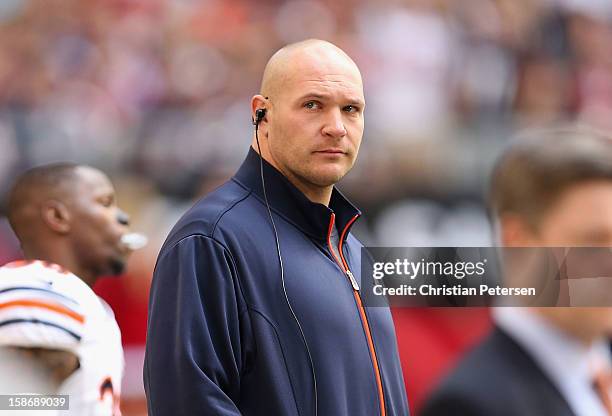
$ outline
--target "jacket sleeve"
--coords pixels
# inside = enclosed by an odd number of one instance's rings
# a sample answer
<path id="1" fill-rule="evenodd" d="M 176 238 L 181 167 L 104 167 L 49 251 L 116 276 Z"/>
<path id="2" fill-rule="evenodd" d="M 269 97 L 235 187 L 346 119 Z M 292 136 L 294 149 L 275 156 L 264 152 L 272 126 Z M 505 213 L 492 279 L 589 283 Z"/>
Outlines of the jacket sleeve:
<path id="1" fill-rule="evenodd" d="M 193 235 L 185 238 L 161 251 L 156 267 L 151 288 L 144 374 L 144 379 L 150 416 L 183 416 L 200 414 L 213 415 L 240 415 L 237 405 L 239 399 L 240 377 L 246 352 L 245 342 L 248 320 L 245 303 L 242 299 L 237 285 L 236 272 L 231 256 L 224 246 L 213 239 L 202 235 Z"/>

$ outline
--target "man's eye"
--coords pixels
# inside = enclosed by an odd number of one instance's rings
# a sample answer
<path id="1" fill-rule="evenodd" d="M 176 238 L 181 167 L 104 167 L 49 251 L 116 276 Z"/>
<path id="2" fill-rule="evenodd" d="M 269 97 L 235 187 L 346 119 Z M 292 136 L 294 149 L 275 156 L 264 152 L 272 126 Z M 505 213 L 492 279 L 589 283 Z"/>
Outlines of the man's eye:
<path id="1" fill-rule="evenodd" d="M 351 113 L 355 113 L 359 111 L 359 108 L 353 105 L 348 105 L 344 107 L 344 111 Z"/>
<path id="2" fill-rule="evenodd" d="M 304 104 L 304 107 L 308 109 L 317 109 L 319 108 L 319 104 L 317 102 L 313 101 L 309 101 Z"/>

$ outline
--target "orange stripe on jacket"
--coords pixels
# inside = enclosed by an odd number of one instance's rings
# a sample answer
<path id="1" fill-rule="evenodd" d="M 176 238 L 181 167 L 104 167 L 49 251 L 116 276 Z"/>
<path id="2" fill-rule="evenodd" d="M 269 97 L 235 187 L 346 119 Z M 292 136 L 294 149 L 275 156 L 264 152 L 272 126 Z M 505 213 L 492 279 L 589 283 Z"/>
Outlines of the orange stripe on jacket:
<path id="1" fill-rule="evenodd" d="M 85 317 L 78 313 L 63 306 L 38 300 L 15 300 L 17 301 L 12 301 L 0 303 L 0 310 L 5 308 L 16 307 L 32 307 L 45 309 L 50 310 L 55 312 L 69 317 L 77 321 L 81 324 L 85 322 Z"/>

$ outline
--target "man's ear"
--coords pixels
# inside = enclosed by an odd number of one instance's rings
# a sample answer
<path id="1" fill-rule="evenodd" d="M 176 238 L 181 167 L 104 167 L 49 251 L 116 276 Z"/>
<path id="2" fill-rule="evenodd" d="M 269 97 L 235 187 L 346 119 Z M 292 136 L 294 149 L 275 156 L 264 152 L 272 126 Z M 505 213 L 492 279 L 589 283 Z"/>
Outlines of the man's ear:
<path id="1" fill-rule="evenodd" d="M 526 247 L 537 246 L 537 231 L 521 215 L 508 213 L 507 214 L 503 214 L 499 220 L 499 236 L 501 245 L 507 247 Z"/>
<path id="2" fill-rule="evenodd" d="M 268 105 L 267 98 L 260 94 L 256 94 L 258 95 L 253 96 L 251 100 L 251 111 L 252 121 L 256 120 L 256 113 L 258 109 L 264 109 L 268 110 Z"/>
<path id="3" fill-rule="evenodd" d="M 43 222 L 53 231 L 60 234 L 66 234 L 70 232 L 71 228 L 71 216 L 69 211 L 65 204 L 57 200 L 48 200 L 43 203 L 41 209 L 41 214 Z"/>

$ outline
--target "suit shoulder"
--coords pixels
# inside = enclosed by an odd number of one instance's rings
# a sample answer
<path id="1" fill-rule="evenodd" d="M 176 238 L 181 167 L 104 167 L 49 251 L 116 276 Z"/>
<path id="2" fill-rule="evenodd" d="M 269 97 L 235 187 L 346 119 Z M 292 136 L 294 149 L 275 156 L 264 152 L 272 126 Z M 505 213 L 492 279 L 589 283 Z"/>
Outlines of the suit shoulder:
<path id="1" fill-rule="evenodd" d="M 460 415 L 515 414 L 511 409 L 522 406 L 524 402 L 528 402 L 532 393 L 527 386 L 542 385 L 547 385 L 548 381 L 535 363 L 519 345 L 503 332 L 496 328 L 482 343 L 477 346 L 462 359 L 454 370 L 447 376 L 430 397 L 425 409 L 424 416 L 454 414 Z M 456 413 L 446 413 L 444 409 L 451 409 L 455 407 Z M 457 408 L 464 409 L 457 413 Z"/>
<path id="2" fill-rule="evenodd" d="M 491 385 L 504 384 L 510 381 L 527 376 L 534 365 L 532 360 L 518 344 L 500 330 L 495 329 L 484 341 L 469 352 L 447 379 L 450 385 L 455 385 L 482 387 L 477 384 L 484 383 Z"/>

